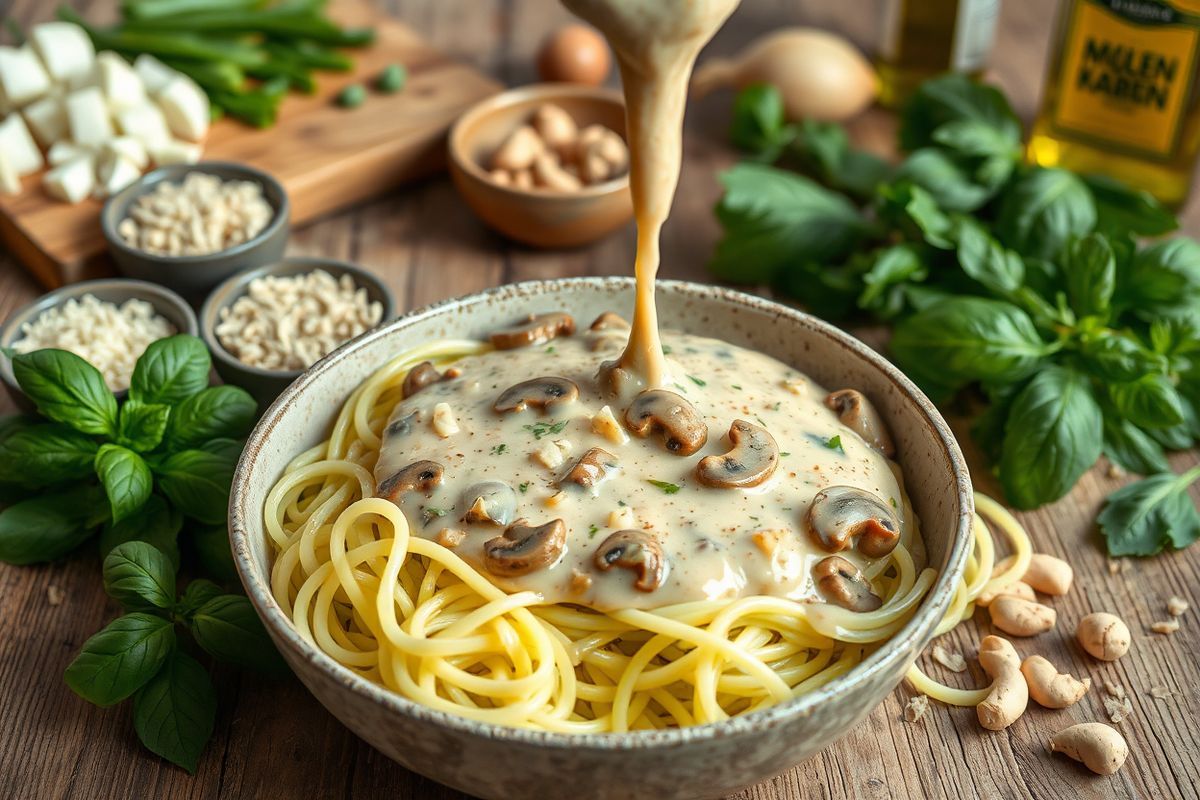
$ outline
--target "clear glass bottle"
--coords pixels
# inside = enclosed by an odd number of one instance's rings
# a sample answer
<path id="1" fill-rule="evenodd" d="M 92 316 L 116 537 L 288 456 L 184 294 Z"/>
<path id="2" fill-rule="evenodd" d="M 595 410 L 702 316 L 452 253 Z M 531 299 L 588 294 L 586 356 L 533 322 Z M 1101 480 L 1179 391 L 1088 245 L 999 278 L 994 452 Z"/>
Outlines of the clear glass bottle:
<path id="1" fill-rule="evenodd" d="M 1200 51 L 1200 0 L 1066 0 L 1061 11 L 1055 49 L 1049 63 L 1041 110 L 1036 118 L 1027 150 L 1029 161 L 1046 166 L 1061 166 L 1077 172 L 1104 174 L 1150 192 L 1166 205 L 1177 207 L 1186 201 L 1200 144 L 1200 107 L 1196 83 Z"/>
<path id="2" fill-rule="evenodd" d="M 1000 0 L 888 0 L 883 39 L 877 65 L 881 83 L 880 99 L 883 105 L 893 108 L 900 106 L 922 82 L 940 73 L 955 71 L 978 76 L 982 72 L 994 41 L 995 29 L 1000 10 Z"/>

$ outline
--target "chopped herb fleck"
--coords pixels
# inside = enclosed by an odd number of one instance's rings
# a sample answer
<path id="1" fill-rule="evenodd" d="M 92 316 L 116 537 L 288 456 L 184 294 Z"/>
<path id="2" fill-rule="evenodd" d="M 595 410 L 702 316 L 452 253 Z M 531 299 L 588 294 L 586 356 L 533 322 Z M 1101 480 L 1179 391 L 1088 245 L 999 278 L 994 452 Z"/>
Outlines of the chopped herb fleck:
<path id="1" fill-rule="evenodd" d="M 564 429 L 570 420 L 562 420 L 554 423 L 542 422 L 524 425 L 523 428 L 531 432 L 535 439 L 539 440 L 545 436 L 560 434 Z"/>
<path id="2" fill-rule="evenodd" d="M 550 345 L 545 348 L 544 352 L 548 354 L 552 354 L 556 352 L 556 348 L 554 345 Z"/>
<path id="3" fill-rule="evenodd" d="M 762 418 L 756 415 L 755 418 L 761 427 L 765 428 L 767 427 L 767 423 L 761 419 Z"/>
<path id="4" fill-rule="evenodd" d="M 506 443 L 501 443 L 491 448 L 491 455 L 500 455 L 506 452 L 508 448 Z"/>
<path id="5" fill-rule="evenodd" d="M 444 516 L 449 512 L 445 509 L 434 507 L 424 506 L 421 510 L 423 522 L 426 526 L 434 519 Z"/>
<path id="6" fill-rule="evenodd" d="M 777 411 L 780 410 L 781 404 L 782 403 L 777 401 L 773 406 L 773 410 Z"/>
<path id="7" fill-rule="evenodd" d="M 896 500 L 894 497 L 890 497 L 889 500 L 890 503 L 893 508 L 898 508 L 898 505 Z"/>
<path id="8" fill-rule="evenodd" d="M 595 523 L 589 525 L 588 535 L 589 539 L 593 538 L 598 533 L 600 529 Z"/>
<path id="9" fill-rule="evenodd" d="M 742 386 L 735 384 L 731 384 L 731 388 L 735 390 L 740 391 L 742 390 Z"/>
<path id="10" fill-rule="evenodd" d="M 622 500 L 618 500 L 618 505 L 621 507 L 625 507 L 627 506 L 626 502 Z"/>
<path id="11" fill-rule="evenodd" d="M 685 393 L 687 392 L 687 388 L 684 386 L 676 382 L 677 383 L 673 383 L 674 386 L 682 392 Z"/>
<path id="12" fill-rule="evenodd" d="M 681 487 L 679 485 L 665 481 L 651 479 L 647 479 L 647 482 L 655 486 L 668 495 L 678 493 Z"/>
<path id="13" fill-rule="evenodd" d="M 671 346 L 667 345 L 662 345 L 662 351 L 664 355 L 669 355 L 673 352 Z"/>
<path id="14" fill-rule="evenodd" d="M 748 518 L 756 523 L 756 524 L 760 522 L 760 518 L 756 516 L 750 515 L 748 515 Z"/>
<path id="15" fill-rule="evenodd" d="M 707 385 L 707 382 L 704 380 L 690 374 L 686 376 L 694 383 L 699 387 L 703 387 Z"/>
<path id="16" fill-rule="evenodd" d="M 784 451 L 780 453 L 781 458 L 782 457 L 786 457 L 791 455 L 790 451 Z"/>
<path id="17" fill-rule="evenodd" d="M 528 482 L 524 482 L 518 485 L 519 490 L 522 494 L 526 493 L 531 484 Z"/>
<path id="18" fill-rule="evenodd" d="M 844 454 L 845 452 L 841 440 L 840 435 L 836 435 L 824 442 L 825 447 L 832 450 L 838 450 Z"/>

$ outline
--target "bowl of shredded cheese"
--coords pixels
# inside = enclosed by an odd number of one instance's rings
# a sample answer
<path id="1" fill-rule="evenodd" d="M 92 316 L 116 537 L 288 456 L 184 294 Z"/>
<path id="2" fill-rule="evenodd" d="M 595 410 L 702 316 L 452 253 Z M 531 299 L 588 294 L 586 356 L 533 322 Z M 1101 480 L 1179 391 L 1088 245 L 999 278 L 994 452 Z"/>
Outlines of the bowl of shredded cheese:
<path id="1" fill-rule="evenodd" d="M 77 283 L 48 293 L 10 315 L 0 328 L 0 346 L 19 354 L 49 348 L 69 350 L 89 362 L 100 371 L 110 389 L 120 397 L 127 391 L 135 362 L 152 341 L 179 333 L 198 335 L 198 322 L 189 305 L 175 292 L 153 283 L 129 279 L 103 279 Z M 16 403 L 27 408 L 31 405 L 16 382 L 9 357 L 0 357 L 0 376 Z"/>
<path id="2" fill-rule="evenodd" d="M 267 266 L 242 271 L 227 279 L 210 294 L 200 311 L 201 334 L 212 352 L 217 370 L 224 381 L 244 387 L 265 407 L 301 373 L 345 343 L 391 319 L 395 313 L 394 301 L 387 285 L 367 270 L 350 264 L 318 258 L 289 258 Z"/>

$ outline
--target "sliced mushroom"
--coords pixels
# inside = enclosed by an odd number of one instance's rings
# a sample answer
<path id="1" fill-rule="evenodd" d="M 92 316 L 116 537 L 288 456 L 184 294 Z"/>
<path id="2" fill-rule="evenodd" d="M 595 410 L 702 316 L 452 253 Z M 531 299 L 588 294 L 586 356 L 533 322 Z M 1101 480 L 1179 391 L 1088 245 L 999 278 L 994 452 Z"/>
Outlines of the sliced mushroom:
<path id="1" fill-rule="evenodd" d="M 680 395 L 662 389 L 651 389 L 640 392 L 625 413 L 624 420 L 627 428 L 637 437 L 646 438 L 656 432 L 660 432 L 667 451 L 683 456 L 691 455 L 705 445 L 708 435 L 707 426 L 693 406 Z"/>
<path id="2" fill-rule="evenodd" d="M 416 491 L 422 493 L 427 497 L 432 495 L 434 489 L 443 482 L 444 467 L 435 461 L 421 460 L 408 465 L 379 483 L 376 495 L 395 503 L 406 493 Z"/>
<path id="3" fill-rule="evenodd" d="M 780 450 L 774 438 L 766 429 L 742 420 L 737 420 L 732 423 L 728 434 L 732 447 L 726 454 L 708 456 L 700 460 L 696 468 L 696 477 L 704 485 L 717 488 L 751 488 L 762 484 L 772 476 L 779 462 Z"/>
<path id="4" fill-rule="evenodd" d="M 866 612 L 875 610 L 881 607 L 884 601 L 874 593 L 870 584 L 860 570 L 849 561 L 839 556 L 831 556 L 823 559 L 814 567 L 813 574 L 818 590 L 826 600 L 845 609 L 856 612 Z"/>
<path id="5" fill-rule="evenodd" d="M 407 415 L 390 423 L 385 430 L 385 436 L 389 437 L 402 436 L 406 436 L 412 432 L 416 423 L 419 421 L 420 411 L 414 411 Z"/>
<path id="6" fill-rule="evenodd" d="M 438 371 L 430 361 L 424 361 L 411 368 L 405 378 L 402 385 L 403 394 L 405 398 L 410 397 L 427 387 L 444 379 L 443 374 Z"/>
<path id="7" fill-rule="evenodd" d="M 509 525 L 515 516 L 517 503 L 516 493 L 509 485 L 500 481 L 483 481 L 467 488 L 460 497 L 459 508 L 462 522 L 477 524 L 489 524 L 503 527 Z"/>
<path id="8" fill-rule="evenodd" d="M 855 389 L 843 389 L 830 393 L 825 400 L 826 406 L 835 411 L 841 422 L 860 436 L 864 441 L 887 457 L 892 458 L 895 454 L 895 447 L 889 431 L 882 418 L 868 399 Z"/>
<path id="9" fill-rule="evenodd" d="M 562 312 L 553 312 L 537 315 L 530 314 L 527 319 L 521 322 L 494 332 L 490 336 L 491 343 L 498 349 L 505 350 L 545 343 L 559 336 L 569 336 L 574 332 L 575 326 L 571 316 Z"/>
<path id="10" fill-rule="evenodd" d="M 606 311 L 601 314 L 593 321 L 589 327 L 590 331 L 611 330 L 613 329 L 626 330 L 630 329 L 630 323 L 622 317 L 610 311 Z"/>
<path id="11" fill-rule="evenodd" d="M 641 530 L 628 529 L 614 532 L 601 543 L 594 556 L 593 562 L 598 570 L 607 571 L 615 566 L 634 572 L 637 577 L 634 583 L 635 588 L 643 592 L 653 592 L 666 581 L 667 564 L 658 541 L 651 535 Z"/>
<path id="12" fill-rule="evenodd" d="M 619 358 L 602 362 L 597 372 L 596 378 L 598 383 L 610 394 L 617 397 L 625 397 L 638 387 L 638 379 L 630 370 L 623 366 Z M 607 337 L 598 337 L 594 342 L 593 350 L 603 343 L 610 341 Z"/>
<path id="13" fill-rule="evenodd" d="M 499 395 L 492 408 L 498 413 L 521 412 L 530 407 L 537 409 L 544 413 L 555 406 L 569 404 L 579 397 L 579 387 L 572 381 L 564 377 L 546 376 L 521 382 L 510 387 Z"/>
<path id="14" fill-rule="evenodd" d="M 593 489 L 619 471 L 618 461 L 617 457 L 601 448 L 594 447 L 587 450 L 583 455 L 559 481 L 560 488 L 565 484 L 574 484 L 585 489 Z"/>
<path id="15" fill-rule="evenodd" d="M 490 573 L 502 576 L 520 576 L 553 564 L 566 549 L 566 526 L 562 519 L 556 519 L 537 527 L 530 526 L 527 520 L 521 519 L 509 526 L 502 535 L 487 541 L 484 546 L 484 564 Z"/>
<path id="16" fill-rule="evenodd" d="M 857 487 L 845 486 L 831 486 L 817 493 L 808 509 L 806 524 L 812 538 L 825 551 L 833 553 L 850 548 L 856 539 L 858 550 L 869 558 L 882 557 L 892 552 L 899 540 L 900 522 L 894 511 L 875 495 Z"/>

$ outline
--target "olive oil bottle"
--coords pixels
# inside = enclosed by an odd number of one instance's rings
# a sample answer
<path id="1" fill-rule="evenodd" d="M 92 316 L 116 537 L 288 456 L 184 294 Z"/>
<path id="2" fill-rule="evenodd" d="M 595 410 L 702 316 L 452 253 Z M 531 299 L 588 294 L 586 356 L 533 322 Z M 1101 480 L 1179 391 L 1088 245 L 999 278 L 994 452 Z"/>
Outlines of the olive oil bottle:
<path id="1" fill-rule="evenodd" d="M 977 76 L 981 74 L 993 43 L 996 24 L 1000 9 L 1000 0 L 887 0 L 883 35 L 877 67 L 880 77 L 880 100 L 887 107 L 898 108 L 924 80 L 947 71 L 961 72 Z"/>
<path id="2" fill-rule="evenodd" d="M 1200 111 L 1196 82 L 1200 52 L 1200 0 L 1067 0 L 1061 11 L 1056 49 L 1050 62 L 1041 109 L 1034 125 L 1027 151 L 1028 160 L 1044 166 L 1061 166 L 1082 173 L 1102 173 L 1149 192 L 1169 206 L 1180 206 L 1187 196 L 1200 142 Z"/>

